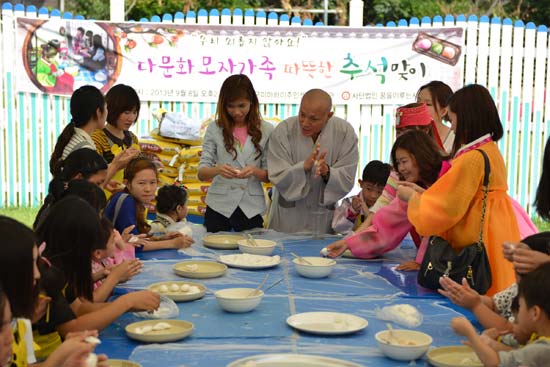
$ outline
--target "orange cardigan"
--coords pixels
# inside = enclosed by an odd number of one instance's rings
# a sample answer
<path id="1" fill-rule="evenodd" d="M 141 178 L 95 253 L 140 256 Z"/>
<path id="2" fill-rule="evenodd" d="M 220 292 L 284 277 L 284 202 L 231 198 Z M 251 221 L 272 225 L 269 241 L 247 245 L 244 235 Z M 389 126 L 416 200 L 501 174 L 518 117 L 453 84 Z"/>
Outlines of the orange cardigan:
<path id="1" fill-rule="evenodd" d="M 468 245 L 477 242 L 479 234 L 482 207 L 483 189 L 484 160 L 480 152 L 473 150 L 462 154 L 453 160 L 450 170 L 440 178 L 422 194 L 415 193 L 410 200 L 407 213 L 409 220 L 421 236 L 438 235 L 450 242 L 453 248 L 458 251 Z M 519 241 L 520 237 L 516 219 L 511 202 L 507 194 L 507 173 L 503 158 L 495 142 L 489 142 L 478 147 L 487 153 L 491 168 L 484 226 L 483 239 L 488 254 L 492 276 L 492 285 L 487 294 L 491 295 L 511 285 L 516 280 L 512 264 L 503 258 L 501 244 L 505 241 Z"/>

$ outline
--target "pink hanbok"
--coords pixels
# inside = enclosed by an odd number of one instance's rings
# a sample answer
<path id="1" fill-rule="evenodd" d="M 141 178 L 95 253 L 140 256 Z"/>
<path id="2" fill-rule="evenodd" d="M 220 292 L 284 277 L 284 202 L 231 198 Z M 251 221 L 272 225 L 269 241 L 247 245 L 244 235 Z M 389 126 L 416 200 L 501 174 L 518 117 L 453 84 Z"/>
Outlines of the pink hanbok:
<path id="1" fill-rule="evenodd" d="M 418 249 L 415 261 L 421 263 L 425 253 L 429 237 L 422 237 L 420 241 L 415 238 L 416 232 L 408 220 L 407 215 L 408 203 L 401 200 L 397 197 L 394 197 L 387 206 L 379 209 L 373 218 L 372 225 L 362 231 L 353 234 L 344 239 L 345 242 L 352 253 L 355 257 L 367 259 L 378 257 L 398 247 L 408 233 L 412 233 L 414 242 Z M 516 216 L 521 238 L 537 233 L 538 230 L 525 211 L 518 202 L 511 198 L 510 199 Z M 439 177 L 449 170 L 450 166 L 450 162 L 444 161 L 440 170 Z"/>

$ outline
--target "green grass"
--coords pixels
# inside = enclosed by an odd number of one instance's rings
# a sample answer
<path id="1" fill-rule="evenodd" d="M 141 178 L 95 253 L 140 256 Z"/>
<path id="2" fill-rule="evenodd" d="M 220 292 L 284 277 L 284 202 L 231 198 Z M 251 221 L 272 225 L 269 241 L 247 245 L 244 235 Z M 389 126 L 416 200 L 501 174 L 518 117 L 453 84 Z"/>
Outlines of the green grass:
<path id="1" fill-rule="evenodd" d="M 39 208 L 17 207 L 11 208 L 0 208 L 0 215 L 8 216 L 17 220 L 23 223 L 31 228 L 37 213 L 38 213 Z"/>
<path id="2" fill-rule="evenodd" d="M 533 222 L 539 230 L 540 232 L 549 231 L 550 231 L 550 222 L 546 222 L 540 218 L 538 217 L 534 217 L 536 218 L 532 218 Z"/>

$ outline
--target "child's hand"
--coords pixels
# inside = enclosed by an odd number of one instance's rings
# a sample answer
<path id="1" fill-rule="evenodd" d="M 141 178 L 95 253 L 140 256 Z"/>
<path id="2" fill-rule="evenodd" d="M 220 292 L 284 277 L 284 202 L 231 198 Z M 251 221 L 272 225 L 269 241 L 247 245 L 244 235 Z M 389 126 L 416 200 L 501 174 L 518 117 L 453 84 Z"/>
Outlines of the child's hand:
<path id="1" fill-rule="evenodd" d="M 466 318 L 462 317 L 456 317 L 451 320 L 451 326 L 455 333 L 460 336 L 465 336 L 463 337 L 469 338 L 474 335 L 477 335 L 476 331 L 471 323 Z"/>
<path id="2" fill-rule="evenodd" d="M 114 230 L 115 234 L 115 241 L 117 238 L 117 232 L 118 234 L 124 242 L 128 242 L 133 235 L 131 232 L 135 227 L 135 225 L 131 225 L 123 229 L 122 233 L 119 233 L 116 229 Z"/>
<path id="3" fill-rule="evenodd" d="M 185 236 L 180 232 L 178 231 L 170 231 L 172 232 L 167 232 L 163 237 L 162 239 L 165 240 L 173 239 L 173 238 Z"/>
<path id="4" fill-rule="evenodd" d="M 400 264 L 396 267 L 396 270 L 405 271 L 412 271 L 419 270 L 420 268 L 420 264 L 416 263 L 416 261 L 412 260 L 408 261 L 405 261 Z"/>
<path id="5" fill-rule="evenodd" d="M 502 336 L 502 332 L 495 328 L 488 328 L 490 329 L 485 329 L 480 336 L 488 339 L 496 340 L 501 334 Z"/>
<path id="6" fill-rule="evenodd" d="M 110 180 L 107 182 L 103 184 L 104 188 L 113 194 L 114 194 L 124 189 L 124 185 L 121 183 L 115 180 Z"/>
<path id="7" fill-rule="evenodd" d="M 544 263 L 550 262 L 550 258 L 547 254 L 522 247 L 516 247 L 513 253 L 512 258 L 515 271 L 520 274 L 525 274 L 530 272 L 534 270 Z"/>
<path id="8" fill-rule="evenodd" d="M 109 367 L 109 361 L 107 355 L 103 354 L 101 354 L 97 355 L 98 358 L 97 367 Z M 66 367 L 65 365 L 64 367 Z"/>
<path id="9" fill-rule="evenodd" d="M 363 207 L 363 202 L 359 196 L 356 196 L 352 198 L 351 205 L 352 208 L 355 213 L 360 213 Z"/>
<path id="10" fill-rule="evenodd" d="M 129 309 L 134 309 L 144 311 L 153 311 L 157 309 L 160 305 L 160 295 L 151 291 L 147 290 L 143 290 L 129 293 L 123 296 L 121 296 L 126 298 L 129 304 Z"/>
<path id="11" fill-rule="evenodd" d="M 462 284 L 458 284 L 453 280 L 447 277 L 440 277 L 440 283 L 443 288 L 438 290 L 438 292 L 446 297 L 450 300 L 457 305 L 471 310 L 482 302 L 481 297 L 478 292 L 471 288 L 464 277 L 462 281 Z"/>
<path id="12" fill-rule="evenodd" d="M 125 250 L 126 246 L 126 242 L 121 235 L 116 229 L 113 229 L 113 232 L 114 240 L 116 248 L 122 251 Z M 135 226 L 130 226 L 133 227 Z"/>
<path id="13" fill-rule="evenodd" d="M 65 340 L 71 339 L 74 338 L 78 338 L 79 340 L 83 340 L 87 337 L 89 336 L 98 337 L 99 334 L 97 330 L 83 330 L 85 331 L 80 331 L 68 332 L 65 336 Z"/>
<path id="14" fill-rule="evenodd" d="M 133 159 L 137 157 L 140 153 L 141 152 L 137 149 L 132 147 L 125 149 L 119 154 L 115 155 L 113 159 L 112 164 L 120 170 L 121 169 L 125 168 L 128 163 Z"/>
<path id="15" fill-rule="evenodd" d="M 191 237 L 187 236 L 184 235 L 180 233 L 180 236 L 175 237 L 172 239 L 173 243 L 173 248 L 179 249 L 184 248 L 190 247 L 194 242 L 194 241 Z"/>
<path id="16" fill-rule="evenodd" d="M 98 334 L 96 330 L 90 331 L 70 332 L 66 335 L 66 339 L 48 358 L 44 363 L 44 366 L 76 367 L 86 366 L 86 359 L 89 353 L 93 352 L 96 345 L 85 341 L 86 337 L 91 336 L 97 337 Z M 107 360 L 106 356 L 102 355 L 97 358 L 102 361 Z"/>
<path id="17" fill-rule="evenodd" d="M 105 278 L 110 274 L 110 269 L 106 267 L 105 267 L 100 270 L 92 274 L 92 278 L 93 282 L 95 282 Z"/>
<path id="18" fill-rule="evenodd" d="M 331 244 L 326 247 L 328 257 L 335 258 L 343 254 L 348 248 L 348 247 L 344 240 L 340 240 Z M 321 255 L 324 256 L 326 255 Z"/>
<path id="19" fill-rule="evenodd" d="M 125 260 L 121 263 L 112 267 L 111 270 L 111 276 L 115 276 L 118 281 L 116 282 L 123 282 L 127 281 L 133 277 L 141 272 L 143 266 L 142 262 L 136 259 L 130 260 Z"/>

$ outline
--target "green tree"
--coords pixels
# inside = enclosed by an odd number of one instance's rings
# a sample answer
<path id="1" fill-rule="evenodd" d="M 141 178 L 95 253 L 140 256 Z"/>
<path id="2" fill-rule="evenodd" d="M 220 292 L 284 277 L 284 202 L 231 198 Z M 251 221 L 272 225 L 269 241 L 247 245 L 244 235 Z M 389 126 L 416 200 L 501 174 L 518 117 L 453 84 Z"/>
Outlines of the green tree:
<path id="1" fill-rule="evenodd" d="M 469 14 L 505 17 L 509 17 L 515 20 L 520 19 L 526 22 L 531 21 L 538 25 L 547 24 L 550 17 L 550 0 L 364 0 L 364 24 L 371 24 L 384 23 L 415 17 L 420 18 L 424 16 Z M 289 16 L 299 15 L 302 19 L 309 18 L 314 22 L 323 20 L 323 13 L 307 13 L 308 9 L 323 9 L 324 0 L 125 0 L 126 12 L 126 19 L 150 18 L 154 15 L 172 14 L 180 11 L 185 13 L 190 10 L 206 9 L 207 10 L 228 8 L 232 10 L 236 8 L 246 9 L 255 8 L 262 8 L 268 10 L 274 8 L 283 8 Z M 80 14 L 90 19 L 109 20 L 109 11 L 106 0 L 65 0 L 65 10 L 76 14 Z M 329 9 L 338 11 L 335 15 L 331 14 L 329 18 L 329 25 L 347 25 L 349 0 L 329 0 Z"/>
<path id="2" fill-rule="evenodd" d="M 182 0 L 136 0 L 131 2 L 135 5 L 129 7 L 127 6 L 127 19 L 139 19 L 143 17 L 148 18 L 154 15 L 158 15 L 161 16 L 166 13 L 173 14 L 180 11 L 185 13 L 190 10 L 209 9 L 218 9 L 220 10 L 226 8 L 233 9 L 237 8 L 246 9 L 262 6 L 258 0 Z"/>
<path id="3" fill-rule="evenodd" d="M 525 22 L 531 21 L 538 25 L 549 25 L 550 17 L 550 0 L 517 0 L 509 6 L 510 13 L 512 13 L 514 17 L 522 20 Z"/>
<path id="4" fill-rule="evenodd" d="M 104 20 L 108 20 L 110 15 L 109 8 L 104 0 L 71 0 L 65 2 L 65 11 L 71 12 L 75 15 L 81 15 L 88 19 Z"/>
<path id="5" fill-rule="evenodd" d="M 503 18 L 508 17 L 514 20 L 520 19 L 526 22 L 532 21 L 537 24 L 546 24 L 550 16 L 550 0 L 368 0 L 365 4 L 365 23 L 369 24 L 384 23 L 401 19 L 409 19 L 413 17 L 421 18 L 424 16 L 432 17 L 436 15 L 440 15 L 444 16 L 448 14 L 456 15 L 463 14 L 467 15 L 472 14 L 479 16 L 486 15 L 491 17 L 496 16 Z"/>

